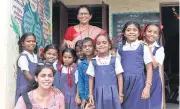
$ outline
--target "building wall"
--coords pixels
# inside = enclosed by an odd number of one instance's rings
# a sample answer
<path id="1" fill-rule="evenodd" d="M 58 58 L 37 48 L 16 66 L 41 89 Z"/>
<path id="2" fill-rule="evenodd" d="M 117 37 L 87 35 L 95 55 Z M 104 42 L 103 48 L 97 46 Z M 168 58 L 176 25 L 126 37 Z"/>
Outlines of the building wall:
<path id="1" fill-rule="evenodd" d="M 7 59 L 9 58 L 7 57 L 8 53 L 7 51 L 8 45 L 8 37 L 6 36 L 10 35 L 8 33 L 8 28 L 9 24 L 8 26 L 9 21 L 10 5 L 9 6 L 10 2 L 11 1 L 8 0 L 0 2 L 3 4 L 0 8 L 1 17 L 0 18 L 0 25 L 1 23 L 0 27 L 1 33 L 0 48 L 1 52 L 0 61 L 1 59 L 0 69 L 1 73 L 0 78 L 1 82 L 0 83 L 0 109 L 7 109 L 7 104 L 6 106 L 7 102 L 6 104 L 7 97 L 8 98 L 6 93 L 7 89 L 7 85 L 6 83 L 7 79 L 8 63 Z M 5 12 L 3 11 L 6 10 Z"/>
<path id="2" fill-rule="evenodd" d="M 13 109 L 15 100 L 16 84 L 17 71 L 16 64 L 19 54 L 18 44 L 17 43 L 21 35 L 26 32 L 32 32 L 36 35 L 37 43 L 39 50 L 44 47 L 48 44 L 52 43 L 52 0 L 5 0 L 3 4 L 4 8 L 0 9 L 1 10 L 5 10 L 1 17 L 5 20 L 0 20 L 1 24 L 0 27 L 2 27 L 1 31 L 3 35 L 2 34 L 2 39 L 3 40 L 0 44 L 2 48 L 2 52 L 3 57 L 0 57 L 3 59 L 0 59 L 3 64 L 2 64 L 1 68 L 2 80 L 0 84 L 4 83 L 0 88 L 2 88 L 0 91 L 0 97 L 1 95 L 0 102 L 1 102 L 0 109 Z"/>
<path id="3" fill-rule="evenodd" d="M 1 25 L 0 26 L 1 34 L 1 38 L 0 43 L 1 53 L 2 53 L 0 58 L 2 65 L 1 63 L 0 69 L 1 73 L 0 92 L 0 103 L 1 101 L 0 109 L 13 109 L 14 105 L 14 101 L 16 85 L 16 61 L 19 55 L 18 50 L 17 42 L 20 35 L 21 36 L 23 32 L 23 31 L 26 32 L 27 30 L 22 30 L 22 21 L 24 9 L 23 7 L 26 5 L 26 9 L 30 9 L 28 14 L 26 15 L 30 15 L 32 16 L 35 14 L 39 14 L 38 19 L 36 15 L 35 23 L 40 17 L 41 25 L 36 25 L 37 30 L 35 32 L 37 36 L 40 48 L 45 46 L 47 44 L 51 43 L 52 37 L 52 1 L 50 0 L 29 0 L 31 4 L 27 5 L 27 0 L 3 0 L 2 2 L 2 6 L 0 7 L 0 11 L 1 15 L 0 20 Z M 112 13 L 125 12 L 140 12 L 159 11 L 159 3 L 162 2 L 177 2 L 180 0 L 103 0 L 105 3 L 109 5 L 109 25 L 111 25 L 111 15 Z M 72 0 L 60 0 L 66 5 L 70 5 L 91 4 L 101 4 L 101 0 Z M 46 6 L 46 10 L 42 8 L 44 8 L 44 6 L 43 1 L 50 4 Z M 46 13 L 46 15 L 42 15 L 45 14 L 42 12 L 48 12 L 48 8 L 51 14 Z M 49 20 L 45 20 L 42 16 L 46 16 Z M 41 33 L 38 32 L 38 28 L 42 29 Z M 39 6 L 37 6 L 37 1 L 41 2 Z M 28 27 L 29 28 L 33 28 L 27 25 L 23 25 Z M 35 31 L 34 29 L 30 31 L 33 32 Z M 38 9 L 37 13 L 34 11 Z M 110 27 L 110 34 L 111 32 L 111 26 Z M 30 19 L 27 21 L 31 21 Z"/>
<path id="4" fill-rule="evenodd" d="M 111 37 L 111 17 L 112 13 L 127 12 L 155 12 L 153 11 L 159 12 L 159 3 L 162 2 L 179 2 L 179 0 L 77 0 L 73 0 L 73 3 L 72 0 L 60 0 L 66 5 L 72 5 L 89 4 L 101 4 L 102 2 L 103 1 L 107 4 L 109 5 L 109 32 Z"/>

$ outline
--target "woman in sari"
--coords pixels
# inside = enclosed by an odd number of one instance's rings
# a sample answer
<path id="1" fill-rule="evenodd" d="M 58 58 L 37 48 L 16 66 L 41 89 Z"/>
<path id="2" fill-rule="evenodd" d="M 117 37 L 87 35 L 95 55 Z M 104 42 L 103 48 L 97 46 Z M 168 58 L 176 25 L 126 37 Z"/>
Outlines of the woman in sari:
<path id="1" fill-rule="evenodd" d="M 65 43 L 68 47 L 73 48 L 74 48 L 75 43 L 79 40 L 81 40 L 85 38 L 85 37 L 89 37 L 93 39 L 95 39 L 95 38 L 98 34 L 105 33 L 106 33 L 106 31 L 101 29 L 101 28 L 94 26 L 90 25 L 89 23 L 90 19 L 91 21 L 92 15 L 91 11 L 89 7 L 85 5 L 81 5 L 78 9 L 77 18 L 79 20 L 79 24 L 74 26 L 69 27 L 66 32 L 64 41 L 64 45 Z"/>

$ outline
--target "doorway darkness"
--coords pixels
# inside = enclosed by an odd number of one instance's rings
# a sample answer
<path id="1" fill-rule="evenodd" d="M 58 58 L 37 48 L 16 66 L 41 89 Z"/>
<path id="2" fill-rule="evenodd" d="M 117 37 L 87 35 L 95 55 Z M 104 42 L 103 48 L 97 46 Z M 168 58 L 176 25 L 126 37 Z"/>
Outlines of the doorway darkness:
<path id="1" fill-rule="evenodd" d="M 106 5 L 107 7 L 105 11 L 107 12 L 106 16 L 105 17 L 107 18 L 103 18 L 103 13 L 102 15 L 103 9 L 101 8 L 103 8 L 101 4 L 100 5 L 96 4 L 98 5 L 88 5 L 90 8 L 92 12 L 92 16 L 93 16 L 91 20 L 90 19 L 90 24 L 94 26 L 96 26 L 100 28 L 102 28 L 103 22 L 104 22 L 108 23 L 106 24 L 109 25 L 108 21 L 109 19 L 109 9 L 108 5 Z M 78 24 L 79 22 L 77 19 L 77 7 L 80 7 L 78 6 L 71 6 L 73 7 L 68 7 L 68 27 L 73 26 Z M 107 19 L 107 21 L 106 21 L 102 19 Z M 108 32 L 108 27 L 107 30 Z"/>
<path id="2" fill-rule="evenodd" d="M 164 47 L 165 51 L 164 69 L 164 70 L 168 75 L 169 78 L 171 78 L 169 82 L 171 91 L 171 97 L 172 95 L 173 97 L 172 93 L 177 93 L 176 98 L 178 95 L 179 77 L 179 20 L 176 16 L 175 18 L 172 8 L 174 7 L 177 13 L 179 13 L 179 6 L 177 5 L 174 6 L 172 5 L 168 6 L 161 7 L 161 13 L 162 25 L 164 26 L 163 30 L 165 41 Z"/>
<path id="3" fill-rule="evenodd" d="M 162 10 L 162 24 L 164 27 L 163 31 L 165 39 L 165 45 L 164 45 L 166 57 L 165 55 L 165 69 L 168 74 L 179 74 L 179 45 L 178 47 L 179 43 L 179 21 L 174 15 L 172 11 L 172 7 L 163 7 Z M 179 7 L 178 6 L 174 6 L 174 8 L 178 11 L 179 11 Z M 172 63 L 171 64 L 169 67 L 168 63 Z M 166 61 L 171 61 L 169 62 Z"/>

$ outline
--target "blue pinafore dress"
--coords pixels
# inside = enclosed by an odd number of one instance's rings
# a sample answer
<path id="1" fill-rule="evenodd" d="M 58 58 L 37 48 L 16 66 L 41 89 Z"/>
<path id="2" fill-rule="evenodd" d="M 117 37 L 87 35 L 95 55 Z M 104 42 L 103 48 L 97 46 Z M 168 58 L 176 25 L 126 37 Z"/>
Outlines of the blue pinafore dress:
<path id="1" fill-rule="evenodd" d="M 141 43 L 138 48 L 136 50 L 130 51 L 123 51 L 123 48 L 121 47 L 119 47 L 118 52 L 120 54 L 121 58 L 121 63 L 124 71 L 123 76 L 123 83 L 124 85 L 123 90 L 124 96 L 124 100 L 122 104 L 123 109 L 150 109 L 150 99 L 146 99 L 146 100 L 141 99 L 141 95 L 143 90 L 145 86 L 145 82 L 146 78 L 145 79 L 144 65 L 144 61 L 143 57 L 144 53 L 144 47 Z"/>
<path id="2" fill-rule="evenodd" d="M 110 64 L 108 65 L 97 65 L 97 63 L 95 59 L 92 59 L 92 63 L 94 67 L 95 75 L 95 85 L 94 90 L 95 108 L 98 109 L 122 109 L 119 98 L 118 88 L 117 77 L 115 70 L 115 62 L 116 58 L 115 57 L 111 57 Z"/>

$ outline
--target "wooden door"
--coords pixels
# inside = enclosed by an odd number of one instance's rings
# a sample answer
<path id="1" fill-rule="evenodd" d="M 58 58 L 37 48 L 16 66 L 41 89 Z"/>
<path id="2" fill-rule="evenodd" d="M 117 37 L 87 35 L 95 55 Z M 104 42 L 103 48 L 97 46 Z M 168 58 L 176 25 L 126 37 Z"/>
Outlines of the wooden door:
<path id="1" fill-rule="evenodd" d="M 102 0 L 102 29 L 105 29 L 108 33 L 109 29 L 109 11 L 107 3 L 106 5 Z"/>
<path id="2" fill-rule="evenodd" d="M 66 6 L 61 2 L 57 2 L 53 4 L 53 22 L 52 20 L 53 24 L 53 44 L 58 44 L 60 47 L 62 44 L 64 39 L 65 33 L 68 27 L 68 10 Z"/>

